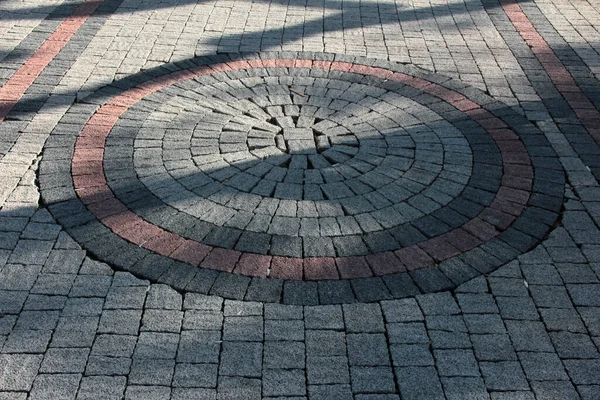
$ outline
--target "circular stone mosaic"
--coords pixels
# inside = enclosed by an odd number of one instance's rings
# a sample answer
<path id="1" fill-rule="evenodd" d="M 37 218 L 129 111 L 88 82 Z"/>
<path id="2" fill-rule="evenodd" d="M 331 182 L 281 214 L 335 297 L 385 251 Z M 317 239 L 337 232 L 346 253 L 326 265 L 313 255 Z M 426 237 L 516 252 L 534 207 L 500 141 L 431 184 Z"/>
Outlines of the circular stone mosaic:
<path id="1" fill-rule="evenodd" d="M 255 300 L 318 303 L 377 300 L 448 288 L 500 266 L 538 243 L 556 220 L 562 203 L 564 179 L 560 165 L 547 154 L 552 151 L 542 134 L 510 108 L 461 83 L 405 66 L 323 54 L 307 59 L 288 57 L 197 59 L 193 67 L 133 79 L 103 89 L 69 111 L 46 146 L 40 173 L 42 195 L 52 213 L 76 240 L 102 260 L 142 276 L 170 284 L 178 288 Z"/>

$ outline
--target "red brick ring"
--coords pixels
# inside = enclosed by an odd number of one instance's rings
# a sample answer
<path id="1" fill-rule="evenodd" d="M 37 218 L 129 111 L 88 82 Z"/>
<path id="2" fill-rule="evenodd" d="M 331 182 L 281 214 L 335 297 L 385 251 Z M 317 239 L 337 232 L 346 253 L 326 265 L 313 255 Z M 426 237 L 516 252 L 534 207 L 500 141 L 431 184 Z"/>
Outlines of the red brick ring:
<path id="1" fill-rule="evenodd" d="M 524 145 L 506 123 L 464 95 L 424 79 L 381 68 L 343 62 L 284 59 L 256 59 L 232 61 L 178 71 L 141 84 L 114 97 L 98 109 L 85 125 L 83 130 L 77 138 L 72 163 L 72 180 L 78 197 L 103 225 L 120 237 L 134 244 L 164 256 L 196 266 L 248 276 L 301 280 L 346 279 L 393 274 L 429 267 L 475 248 L 497 236 L 520 216 L 528 203 L 532 189 L 534 173 L 528 153 Z M 296 258 L 244 253 L 235 250 L 213 247 L 180 236 L 148 222 L 137 215 L 116 198 L 107 184 L 103 171 L 105 141 L 120 116 L 144 97 L 160 89 L 194 77 L 232 70 L 270 67 L 281 68 L 306 68 L 343 71 L 371 76 L 404 84 L 445 101 L 475 121 L 486 130 L 500 150 L 504 171 L 501 184 L 492 203 L 474 218 L 458 228 L 420 243 L 394 251 L 389 251 L 365 256 Z"/>

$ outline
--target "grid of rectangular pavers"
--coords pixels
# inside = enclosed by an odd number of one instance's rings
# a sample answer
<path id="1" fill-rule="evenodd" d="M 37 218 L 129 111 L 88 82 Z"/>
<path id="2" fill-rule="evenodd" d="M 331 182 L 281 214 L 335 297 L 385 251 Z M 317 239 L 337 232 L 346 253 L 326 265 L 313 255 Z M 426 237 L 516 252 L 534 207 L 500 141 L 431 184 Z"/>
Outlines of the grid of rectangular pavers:
<path id="1" fill-rule="evenodd" d="M 195 293 L 181 294 L 165 285 L 151 284 L 92 260 L 52 221 L 45 210 L 4 217 L 2 238 L 3 255 L 0 290 L 0 393 L 7 398 L 54 398 L 91 398 L 190 399 L 329 398 L 353 399 L 422 399 L 505 398 L 511 396 L 563 399 L 594 396 L 600 389 L 600 290 L 597 247 L 586 244 L 581 232 L 593 224 L 576 199 L 569 202 L 564 228 L 558 228 L 544 244 L 486 277 L 478 277 L 455 290 L 378 303 L 310 306 L 234 301 Z"/>

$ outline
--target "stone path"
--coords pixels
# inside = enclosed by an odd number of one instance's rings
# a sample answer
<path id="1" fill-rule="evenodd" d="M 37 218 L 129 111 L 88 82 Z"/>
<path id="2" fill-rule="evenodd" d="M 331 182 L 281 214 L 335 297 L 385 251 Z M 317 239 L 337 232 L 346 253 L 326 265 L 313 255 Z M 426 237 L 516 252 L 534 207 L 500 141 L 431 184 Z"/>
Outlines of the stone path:
<path id="1" fill-rule="evenodd" d="M 599 25 L 600 3 L 593 1 L 484 1 L 254 2 L 129 0 L 30 2 L 7 0 L 0 9 L 0 121 L 0 399 L 468 399 L 600 399 L 600 85 Z"/>

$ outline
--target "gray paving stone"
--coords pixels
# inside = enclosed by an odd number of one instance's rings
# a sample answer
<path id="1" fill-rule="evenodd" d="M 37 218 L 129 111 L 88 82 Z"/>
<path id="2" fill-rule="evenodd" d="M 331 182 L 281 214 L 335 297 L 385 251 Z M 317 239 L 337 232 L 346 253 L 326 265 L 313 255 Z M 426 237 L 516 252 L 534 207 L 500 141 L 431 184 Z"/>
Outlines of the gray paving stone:
<path id="1" fill-rule="evenodd" d="M 563 363 L 572 382 L 576 385 L 599 385 L 598 371 L 600 370 L 600 360 L 594 359 L 596 360 L 563 360 Z"/>
<path id="2" fill-rule="evenodd" d="M 305 369 L 305 356 L 306 352 L 304 343 L 300 342 L 284 341 L 273 342 L 267 341 L 264 345 L 264 368 L 275 369 Z M 311 350 L 311 354 L 319 354 L 319 353 Z"/>
<path id="3" fill-rule="evenodd" d="M 90 376 L 124 376 L 129 374 L 131 366 L 132 358 L 124 357 L 100 356 L 90 355 L 87 366 L 86 365 L 85 375 Z"/>
<path id="4" fill-rule="evenodd" d="M 489 395 L 481 378 L 465 377 L 442 377 L 441 379 L 446 397 L 447 399 L 452 400 L 466 399 L 473 400 L 484 400 L 489 399 Z"/>
<path id="5" fill-rule="evenodd" d="M 14 329 L 8 336 L 2 349 L 2 353 L 44 353 L 46 350 L 52 334 L 52 331 L 48 330 L 15 329 Z"/>
<path id="6" fill-rule="evenodd" d="M 203 294 L 197 293 L 193 293 L 187 292 L 185 296 L 183 304 L 183 308 L 186 310 L 190 309 L 210 311 L 221 311 L 223 304 L 223 299 L 215 296 L 207 296 Z"/>
<path id="7" fill-rule="evenodd" d="M 409 298 L 399 300 L 383 301 L 380 303 L 387 322 L 401 322 L 424 321 L 424 316 L 415 299 Z"/>
<path id="8" fill-rule="evenodd" d="M 101 398 L 113 400 L 122 399 L 124 394 L 126 383 L 126 377 L 110 376 L 103 377 L 97 376 L 90 376 L 88 377 L 83 377 L 77 394 L 77 399 L 86 400 L 93 400 Z"/>
<path id="9" fill-rule="evenodd" d="M 343 304 L 344 320 L 346 325 L 346 329 L 350 332 L 364 332 L 368 333 L 375 332 L 383 332 L 384 330 L 383 317 L 381 309 L 378 304 Z"/>
<path id="10" fill-rule="evenodd" d="M 92 348 L 91 355 L 115 357 L 131 357 L 137 342 L 137 337 L 133 336 L 117 335 L 98 335 Z"/>
<path id="11" fill-rule="evenodd" d="M 483 361 L 502 361 L 517 360 L 517 357 L 509 337 L 507 334 L 491 334 L 487 335 L 471 335 L 470 338 L 472 342 L 475 354 L 478 360 Z"/>
<path id="12" fill-rule="evenodd" d="M 338 305 L 325 305 L 321 306 L 308 306 L 304 308 L 305 315 L 305 319 L 304 321 L 306 329 L 343 329 L 344 325 L 342 310 L 342 307 Z"/>
<path id="13" fill-rule="evenodd" d="M 329 331 L 306 331 L 306 347 L 307 355 L 322 356 L 331 356 L 346 355 L 346 339 L 343 332 Z"/>
<path id="14" fill-rule="evenodd" d="M 439 372 L 440 376 L 471 376 L 476 377 L 480 376 L 478 366 L 472 350 L 452 349 L 454 350 L 434 350 L 436 365 Z"/>
<path id="15" fill-rule="evenodd" d="M 386 366 L 390 365 L 390 357 L 388 352 L 388 348 L 385 336 L 381 334 L 349 334 L 346 339 L 348 346 L 348 354 L 350 365 L 355 366 Z"/>
<path id="16" fill-rule="evenodd" d="M 526 375 L 530 381 L 552 381 L 569 380 L 561 362 L 557 355 L 552 353 L 538 353 L 522 352 L 518 355 Z"/>
<path id="17" fill-rule="evenodd" d="M 144 312 L 142 320 L 141 331 L 167 332 L 176 333 L 180 333 L 183 317 L 183 312 L 174 310 L 156 310 L 148 309 Z M 187 328 L 191 330 L 195 328 Z"/>
<path id="18" fill-rule="evenodd" d="M 265 340 L 271 340 L 275 341 L 279 340 L 302 341 L 304 340 L 304 324 L 302 320 L 268 320 L 264 322 L 265 336 Z"/>
<path id="19" fill-rule="evenodd" d="M 38 372 L 38 369 L 42 361 L 42 355 L 16 354 L 0 354 L 0 367 L 3 372 L 0 376 L 0 390 L 5 391 L 29 391 L 32 387 L 35 378 Z"/>
<path id="20" fill-rule="evenodd" d="M 538 351 L 553 352 L 554 348 L 547 333 L 542 323 L 538 321 L 506 321 L 506 325 L 510 336 L 516 351 Z"/>
<path id="21" fill-rule="evenodd" d="M 169 387 L 159 386 L 146 386 L 128 385 L 125 394 L 125 399 L 130 400 L 157 400 L 162 399 L 169 398 L 171 394 L 171 390 Z"/>
<path id="22" fill-rule="evenodd" d="M 137 335 L 140 328 L 140 323 L 142 312 L 142 310 L 105 310 L 101 316 L 98 328 L 98 333 L 104 333 L 128 335 Z"/>
<path id="23" fill-rule="evenodd" d="M 396 390 L 392 368 L 388 367 L 360 367 L 351 367 L 352 389 L 354 393 L 395 393 Z"/>
<path id="24" fill-rule="evenodd" d="M 233 341 L 263 341 L 263 329 L 264 323 L 262 317 L 256 316 L 243 316 L 241 317 L 226 317 L 223 327 L 223 339 Z"/>
<path id="25" fill-rule="evenodd" d="M 571 383 L 567 381 L 551 381 L 549 382 L 532 382 L 531 385 L 533 390 L 535 394 L 537 399 L 549 399 L 558 398 L 567 400 L 572 399 L 576 399 L 580 398 L 577 392 Z"/>
<path id="26" fill-rule="evenodd" d="M 173 379 L 173 387 L 212 388 L 216 388 L 217 384 L 217 374 L 218 364 L 199 364 L 179 363 L 181 364 L 176 364 Z"/>
<path id="27" fill-rule="evenodd" d="M 153 385 L 171 386 L 175 364 L 175 360 L 157 359 L 134 359 L 131 366 L 131 371 L 129 375 L 128 382 L 131 385 Z"/>
<path id="28" fill-rule="evenodd" d="M 50 348 L 46 353 L 40 369 L 40 373 L 83 373 L 85 368 L 90 350 L 86 348 L 72 349 L 54 348 Z"/>
<path id="29" fill-rule="evenodd" d="M 177 362 L 198 363 L 218 363 L 221 349 L 221 336 L 220 332 L 212 331 L 183 331 L 180 336 L 180 341 L 176 359 Z"/>
<path id="30" fill-rule="evenodd" d="M 418 296 L 416 298 L 421 308 L 426 315 L 440 315 L 457 314 L 461 312 L 455 300 L 449 292 L 429 294 Z"/>
<path id="31" fill-rule="evenodd" d="M 41 374 L 36 377 L 29 397 L 33 399 L 69 399 L 74 398 L 77 392 L 81 378 L 81 375 L 77 374 Z"/>
<path id="32" fill-rule="evenodd" d="M 303 320 L 303 307 L 299 306 L 276 304 L 264 304 L 264 314 L 266 320 Z"/>
<path id="33" fill-rule="evenodd" d="M 416 400 L 425 398 L 430 399 L 445 399 L 439 378 L 434 367 L 406 367 L 404 368 L 396 368 L 396 378 L 402 399 Z"/>
<path id="34" fill-rule="evenodd" d="M 99 317 L 78 317 L 61 317 L 58 323 L 57 327 L 52 336 L 51 347 L 91 347 L 97 331 L 99 321 Z"/>
<path id="35" fill-rule="evenodd" d="M 600 358 L 600 354 L 590 339 L 588 335 L 565 332 L 550 332 L 549 334 L 553 343 L 557 353 L 560 358 Z"/>
<path id="36" fill-rule="evenodd" d="M 480 362 L 479 364 L 486 386 L 489 391 L 502 391 L 529 390 L 529 386 L 519 362 L 507 361 L 502 362 Z"/>
<path id="37" fill-rule="evenodd" d="M 309 397 L 312 399 L 321 400 L 331 399 L 334 400 L 350 400 L 353 398 L 351 390 L 350 385 L 310 385 L 308 388 Z"/>
<path id="38" fill-rule="evenodd" d="M 263 396 L 280 396 L 284 397 L 297 396 L 301 396 L 306 394 L 306 380 L 304 371 L 300 370 L 268 369 L 264 371 L 263 380 Z"/>
<path id="39" fill-rule="evenodd" d="M 252 377 L 257 378 L 261 378 L 262 362 L 262 353 L 263 347 L 262 343 L 242 342 L 234 342 L 224 341 L 219 370 L 219 374 L 227 376 Z"/>
<path id="40" fill-rule="evenodd" d="M 173 388 L 171 395 L 171 399 L 176 400 L 185 400 L 189 399 L 198 400 L 215 400 L 217 397 L 217 391 L 213 389 L 195 388 Z"/>
<path id="41" fill-rule="evenodd" d="M 180 310 L 182 306 L 182 296 L 176 291 L 166 285 L 158 285 L 156 284 L 151 286 L 146 299 L 145 308 L 150 309 L 157 309 Z M 194 295 L 201 296 L 193 293 L 189 294 L 190 299 L 194 297 Z"/>
<path id="42" fill-rule="evenodd" d="M 153 332 L 141 332 L 138 338 L 137 344 L 134 353 L 134 359 L 174 359 L 177 351 L 179 339 L 179 335 L 173 333 Z"/>

